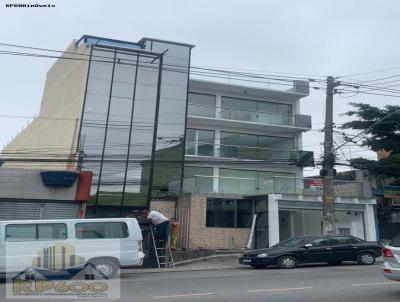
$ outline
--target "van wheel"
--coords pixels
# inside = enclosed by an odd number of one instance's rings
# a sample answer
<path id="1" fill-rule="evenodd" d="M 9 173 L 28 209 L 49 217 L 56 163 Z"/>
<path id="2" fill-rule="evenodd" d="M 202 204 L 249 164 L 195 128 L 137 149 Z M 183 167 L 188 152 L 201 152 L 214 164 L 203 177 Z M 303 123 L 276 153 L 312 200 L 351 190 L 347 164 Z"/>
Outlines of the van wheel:
<path id="1" fill-rule="evenodd" d="M 119 265 L 114 261 L 110 259 L 95 259 L 97 260 L 90 261 L 86 266 L 86 274 L 92 275 L 96 278 L 101 278 L 99 279 L 106 278 L 110 279 L 112 278 L 116 275 L 119 270 Z"/>
<path id="2" fill-rule="evenodd" d="M 297 265 L 297 260 L 295 257 L 288 255 L 284 255 L 286 256 L 281 256 L 277 261 L 277 266 L 282 269 L 288 269 L 295 268 Z"/>
<path id="3" fill-rule="evenodd" d="M 375 258 L 373 254 L 366 252 L 364 253 L 360 253 L 357 257 L 357 263 L 361 265 L 371 265 L 375 263 Z"/>

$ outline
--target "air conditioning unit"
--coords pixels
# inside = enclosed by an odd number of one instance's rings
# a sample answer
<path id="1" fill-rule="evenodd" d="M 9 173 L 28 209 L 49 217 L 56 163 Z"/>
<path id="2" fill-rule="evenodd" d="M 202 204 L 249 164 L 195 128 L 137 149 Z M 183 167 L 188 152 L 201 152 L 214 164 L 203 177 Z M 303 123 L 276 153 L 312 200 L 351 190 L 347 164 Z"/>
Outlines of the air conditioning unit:
<path id="1" fill-rule="evenodd" d="M 305 95 L 309 95 L 310 92 L 309 83 L 308 81 L 296 80 L 294 80 L 293 83 L 294 89 L 293 87 L 293 92 L 296 93 Z"/>

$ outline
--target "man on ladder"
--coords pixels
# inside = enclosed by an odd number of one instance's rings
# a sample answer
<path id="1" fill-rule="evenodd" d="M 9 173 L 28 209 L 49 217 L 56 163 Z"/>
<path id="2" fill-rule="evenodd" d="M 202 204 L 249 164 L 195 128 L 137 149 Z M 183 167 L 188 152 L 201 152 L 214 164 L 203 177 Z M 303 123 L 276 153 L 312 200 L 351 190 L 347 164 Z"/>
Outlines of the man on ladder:
<path id="1" fill-rule="evenodd" d="M 154 211 L 142 210 L 142 217 L 151 222 L 154 226 L 156 230 L 154 237 L 154 244 L 155 252 L 158 264 L 159 267 L 164 266 L 164 267 L 169 266 L 174 266 L 173 259 L 172 261 L 172 256 L 169 239 L 170 239 L 170 222 L 168 218 L 161 213 Z"/>
<path id="2" fill-rule="evenodd" d="M 170 222 L 168 218 L 161 213 L 154 211 L 143 210 L 143 214 L 144 218 L 150 220 L 153 225 L 154 225 L 156 229 L 155 240 L 162 241 L 167 241 L 169 240 L 170 228 Z"/>

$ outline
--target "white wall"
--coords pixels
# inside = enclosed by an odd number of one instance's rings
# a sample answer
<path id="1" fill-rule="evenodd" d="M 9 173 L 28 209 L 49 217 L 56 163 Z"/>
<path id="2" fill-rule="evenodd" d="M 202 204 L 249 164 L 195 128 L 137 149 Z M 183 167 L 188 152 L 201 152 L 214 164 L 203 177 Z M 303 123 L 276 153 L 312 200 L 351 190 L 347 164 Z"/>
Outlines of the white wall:
<path id="1" fill-rule="evenodd" d="M 316 210 L 293 210 L 293 219 L 292 223 L 294 227 L 292 236 L 313 235 L 321 235 L 322 233 L 321 225 L 322 219 L 322 211 Z M 350 228 L 351 235 L 360 238 L 364 239 L 364 228 L 363 224 L 362 213 L 360 212 L 348 211 L 350 212 L 342 211 L 336 211 L 335 216 L 337 233 L 339 233 L 338 228 Z"/>

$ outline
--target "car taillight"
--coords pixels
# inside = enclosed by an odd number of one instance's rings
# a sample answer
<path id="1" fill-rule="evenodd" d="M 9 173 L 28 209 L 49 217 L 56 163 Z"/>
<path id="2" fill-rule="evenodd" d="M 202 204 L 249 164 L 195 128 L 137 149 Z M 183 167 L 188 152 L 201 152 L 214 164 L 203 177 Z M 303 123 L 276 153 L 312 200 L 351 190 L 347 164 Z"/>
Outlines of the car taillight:
<path id="1" fill-rule="evenodd" d="M 383 269 L 384 273 L 391 273 L 393 272 L 389 269 Z"/>
<path id="2" fill-rule="evenodd" d="M 138 241 L 138 252 L 143 252 L 143 248 L 142 241 Z"/>
<path id="3" fill-rule="evenodd" d="M 383 251 L 383 256 L 387 258 L 393 258 L 394 256 L 392 250 L 388 248 L 384 247 L 382 253 Z"/>

